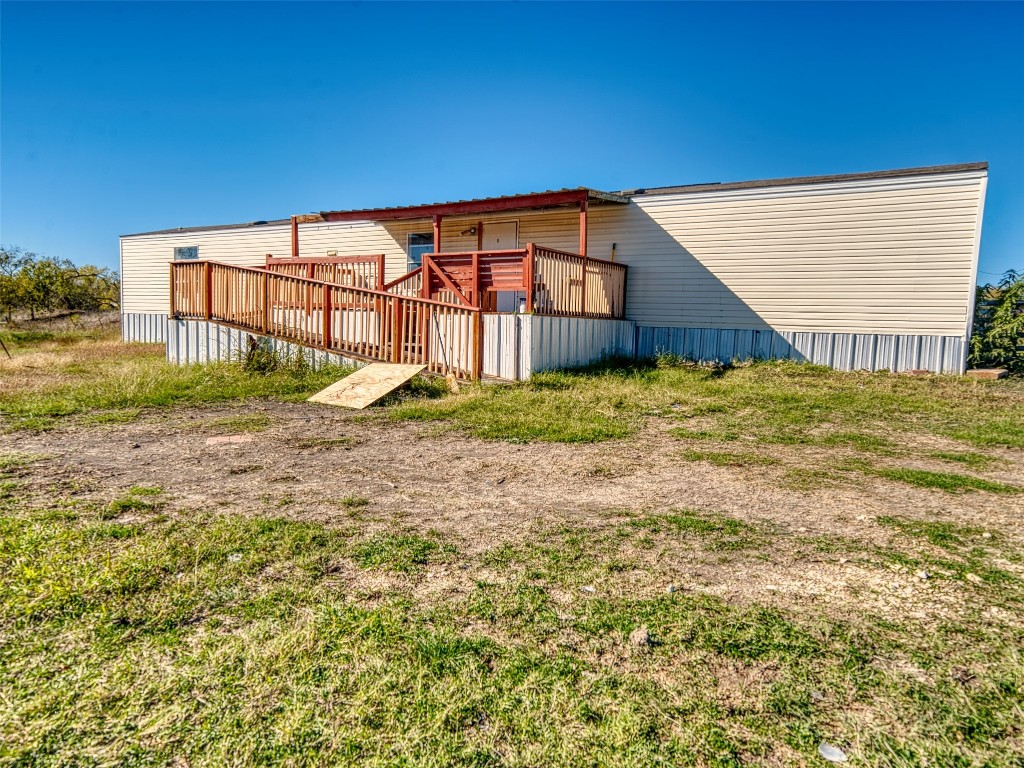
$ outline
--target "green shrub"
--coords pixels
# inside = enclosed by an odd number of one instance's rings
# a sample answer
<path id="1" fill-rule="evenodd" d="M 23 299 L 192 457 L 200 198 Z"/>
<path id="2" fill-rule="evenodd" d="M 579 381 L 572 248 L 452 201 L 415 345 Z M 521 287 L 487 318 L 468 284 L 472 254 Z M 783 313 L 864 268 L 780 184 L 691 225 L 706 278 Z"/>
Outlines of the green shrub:
<path id="1" fill-rule="evenodd" d="M 997 285 L 980 286 L 977 291 L 973 331 L 968 362 L 971 367 L 1004 367 L 1014 374 L 1024 374 L 1024 274 L 1009 269 Z"/>

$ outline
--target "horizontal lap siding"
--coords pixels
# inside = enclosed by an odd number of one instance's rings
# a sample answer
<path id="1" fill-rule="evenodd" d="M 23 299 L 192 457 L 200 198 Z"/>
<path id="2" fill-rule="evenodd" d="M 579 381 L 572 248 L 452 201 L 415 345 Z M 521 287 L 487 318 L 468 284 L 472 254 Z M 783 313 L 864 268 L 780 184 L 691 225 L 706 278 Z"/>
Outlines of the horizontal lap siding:
<path id="1" fill-rule="evenodd" d="M 326 256 L 329 251 L 336 251 L 339 257 L 350 256 L 385 254 L 385 281 L 394 280 L 406 273 L 405 237 L 399 242 L 388 229 L 379 223 L 367 222 L 300 224 L 299 233 L 300 257 Z M 290 255 L 290 250 L 280 255 Z"/>
<path id="2" fill-rule="evenodd" d="M 626 317 L 646 326 L 850 334 L 963 337 L 967 321 L 983 174 L 961 173 L 868 182 L 839 182 L 747 190 L 636 196 L 630 205 L 590 205 L 588 255 L 609 259 L 615 246 L 616 259 L 628 265 Z M 168 264 L 176 246 L 199 245 L 200 257 L 236 264 L 260 265 L 266 253 L 283 256 L 291 253 L 289 225 L 123 237 L 124 313 L 168 312 Z M 405 275 L 407 235 L 432 232 L 431 220 L 300 224 L 301 256 L 385 253 L 387 280 Z M 442 251 L 475 251 L 478 235 L 467 230 L 489 222 L 518 221 L 520 247 L 529 242 L 574 252 L 578 250 L 579 216 L 574 208 L 446 218 L 442 224 Z"/>
<path id="3" fill-rule="evenodd" d="M 175 247 L 198 246 L 200 258 L 245 266 L 262 266 L 266 254 L 288 257 L 291 253 L 290 225 L 270 225 L 263 227 L 200 230 L 187 232 L 122 237 L 122 267 L 124 287 L 123 311 L 127 313 L 167 312 L 169 308 L 169 266 Z M 385 254 L 385 280 L 392 281 L 407 272 L 406 252 L 409 233 L 432 233 L 432 222 L 428 219 L 379 223 L 371 222 L 305 223 L 299 225 L 300 256 L 326 256 L 330 250 L 341 256 Z M 516 214 L 450 218 L 442 221 L 442 249 L 448 252 L 477 250 L 477 235 L 460 233 L 483 222 L 517 221 L 519 225 L 519 243 L 533 242 L 574 251 L 578 249 L 578 212 L 561 210 L 553 212 L 525 212 Z"/>
<path id="4" fill-rule="evenodd" d="M 615 241 L 619 260 L 630 265 L 626 315 L 642 325 L 729 329 L 774 329 L 789 332 L 961 336 L 966 328 L 983 177 L 977 173 L 892 180 L 733 191 L 636 196 L 631 206 L 592 208 L 589 254 L 606 257 Z"/>
<path id="5" fill-rule="evenodd" d="M 272 225 L 260 227 L 133 236 L 124 237 L 121 241 L 123 296 L 122 311 L 126 313 L 167 313 L 169 309 L 169 264 L 173 259 L 174 247 L 199 246 L 199 258 L 216 260 L 238 265 L 259 265 L 267 253 L 284 254 L 290 250 L 290 234 L 288 226 Z"/>
<path id="6" fill-rule="evenodd" d="M 240 228 L 122 237 L 123 312 L 167 312 L 169 308 L 169 262 L 173 260 L 174 247 L 198 246 L 200 258 L 244 266 L 264 265 L 266 253 L 281 257 L 291 255 L 291 234 L 289 225 L 271 225 L 264 227 Z M 386 254 L 386 279 L 393 279 L 405 273 L 405 254 L 403 249 L 382 225 L 366 222 L 328 224 L 301 224 L 299 230 L 300 256 L 326 256 L 328 251 L 336 250 L 339 256 Z"/>
<path id="7" fill-rule="evenodd" d="M 485 232 L 488 223 L 516 222 L 518 226 L 518 245 L 523 248 L 528 242 L 577 253 L 579 244 L 579 215 L 577 209 L 564 209 L 502 213 L 471 216 L 446 217 L 442 219 L 441 235 L 443 252 L 465 252 L 478 250 L 478 234 L 469 230 L 483 225 Z M 409 233 L 432 234 L 432 221 L 427 218 L 406 222 L 385 222 L 385 226 L 404 248 Z"/>

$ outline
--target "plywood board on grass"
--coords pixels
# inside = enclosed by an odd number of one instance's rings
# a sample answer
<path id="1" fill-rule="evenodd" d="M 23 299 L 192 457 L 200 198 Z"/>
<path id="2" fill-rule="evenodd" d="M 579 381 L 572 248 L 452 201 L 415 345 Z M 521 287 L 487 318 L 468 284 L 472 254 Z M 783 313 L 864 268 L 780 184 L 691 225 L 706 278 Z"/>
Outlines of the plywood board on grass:
<path id="1" fill-rule="evenodd" d="M 359 409 L 367 407 L 396 389 L 426 368 L 422 365 L 411 365 L 380 363 L 373 363 L 362 368 L 326 388 L 309 398 L 309 402 L 313 402 Z"/>

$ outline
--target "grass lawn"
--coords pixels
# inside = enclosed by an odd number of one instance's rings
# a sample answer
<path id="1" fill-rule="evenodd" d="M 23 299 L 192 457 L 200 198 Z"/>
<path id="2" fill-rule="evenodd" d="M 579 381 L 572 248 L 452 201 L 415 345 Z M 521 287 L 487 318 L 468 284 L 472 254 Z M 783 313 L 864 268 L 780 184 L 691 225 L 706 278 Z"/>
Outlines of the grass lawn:
<path id="1" fill-rule="evenodd" d="M 114 423 L 135 420 L 141 409 L 265 398 L 298 402 L 345 375 L 351 369 L 328 366 L 315 370 L 304 367 L 287 366 L 267 374 L 250 374 L 234 363 L 182 367 L 166 363 L 163 344 L 121 344 L 117 328 L 57 334 L 49 332 L 17 331 L 2 334 L 15 359 L 0 366 L 0 415 L 7 430 L 52 428 L 69 417 L 85 423 Z"/>
<path id="2" fill-rule="evenodd" d="M 4 339 L 17 358 L 0 370 L 0 766 L 815 766 L 822 741 L 841 747 L 860 766 L 1020 766 L 1024 759 L 1024 536 L 1007 510 L 1021 506 L 1020 449 L 1024 447 L 1024 384 L 838 372 L 786 362 L 719 370 L 674 364 L 612 364 L 584 372 L 542 374 L 526 385 L 469 386 L 454 396 L 427 382 L 361 417 L 332 416 L 328 431 L 307 424 L 323 411 L 222 409 L 211 419 L 208 403 L 258 398 L 298 402 L 345 371 L 280 370 L 263 377 L 231 365 L 179 368 L 164 364 L 160 346 L 121 345 L 106 333 Z M 712 479 L 741 496 L 730 513 L 686 503 L 637 502 L 629 490 L 595 513 L 573 496 L 544 498 L 557 514 L 530 518 L 515 506 L 517 470 L 606 448 L 612 457 L 629 451 L 648 463 L 671 459 L 667 477 Z M 434 485 L 432 455 L 461 469 L 464 484 L 495 476 L 484 513 L 508 524 L 512 534 L 485 540 L 415 519 L 424 499 L 462 515 L 454 489 Z M 322 502 L 332 513 L 302 516 L 337 475 L 371 473 L 384 441 L 398 433 L 422 476 L 395 488 L 389 506 L 354 481 Z M 88 456 L 55 454 L 83 431 L 90 450 L 124 449 L 136 426 L 145 437 L 133 456 L 159 459 L 165 444 L 183 455 L 175 470 L 186 491 L 163 479 L 159 462 L 135 472 L 85 471 Z M 462 466 L 460 434 L 493 440 L 523 464 Z M 223 447 L 204 446 L 207 431 L 245 432 L 253 442 Z M 594 465 L 584 484 L 620 488 L 619 469 Z M 230 506 L 246 485 L 284 504 Z M 762 495 L 771 518 L 734 511 Z M 819 587 L 783 600 L 786 581 Z M 159 410 L 198 418 L 145 420 Z M 748 574 L 719 590 L 722 573 Z M 839 512 L 827 506 L 832 488 L 842 494 Z M 284 457 L 265 471 L 260 453 Z M 300 482 L 311 461 L 319 482 Z M 842 603 L 821 598 L 830 589 L 845 596 Z M 853 525 L 853 503 L 869 510 Z"/>
<path id="3" fill-rule="evenodd" d="M 1024 448 L 1024 381 L 980 382 L 949 376 L 894 376 L 890 374 L 847 374 L 822 367 L 785 361 L 767 362 L 724 369 L 682 364 L 626 361 L 597 366 L 585 371 L 554 372 L 535 375 L 528 384 L 482 387 L 435 402 L 406 402 L 394 410 L 393 418 L 445 422 L 479 437 L 529 441 L 588 442 L 628 436 L 637 430 L 645 417 L 655 415 L 679 420 L 678 435 L 682 439 L 732 442 L 744 439 L 771 444 L 794 445 L 849 445 L 877 450 L 888 446 L 887 434 L 897 423 L 900 430 L 957 438 L 971 445 Z"/>
<path id="4" fill-rule="evenodd" d="M 974 606 L 922 633 L 916 622 L 830 616 L 822 610 L 783 610 L 754 601 L 732 602 L 690 590 L 640 596 L 610 589 L 608 581 L 636 566 L 622 560 L 622 550 L 702 547 L 729 555 L 775 546 L 772 531 L 722 516 L 680 510 L 664 515 L 623 512 L 599 528 L 527 531 L 520 541 L 470 557 L 451 540 L 396 529 L 372 534 L 353 523 L 335 526 L 201 512 L 166 515 L 160 488 L 135 488 L 115 505 L 98 508 L 65 497 L 44 502 L 18 492 L 32 457 L 7 457 L 0 526 L 0 761 L 12 765 L 507 765 L 514 766 L 815 764 L 820 741 L 842 745 L 860 765 L 1012 766 L 1022 758 L 1022 581 L 1012 571 L 982 571 L 972 558 L 1022 558 L 1002 539 L 982 540 L 978 530 L 886 519 L 907 546 L 859 555 L 922 566 L 911 545 L 926 544 L 934 554 L 925 567 L 962 566 L 951 574 Z M 419 590 L 429 576 L 464 568 L 478 575 L 464 594 L 430 597 Z M 350 589 L 344 576 L 353 570 L 393 577 L 382 590 Z M 964 577 L 969 567 L 983 574 L 977 583 Z M 650 642 L 629 639 L 642 626 Z M 999 614 L 988 609 L 998 588 Z"/>

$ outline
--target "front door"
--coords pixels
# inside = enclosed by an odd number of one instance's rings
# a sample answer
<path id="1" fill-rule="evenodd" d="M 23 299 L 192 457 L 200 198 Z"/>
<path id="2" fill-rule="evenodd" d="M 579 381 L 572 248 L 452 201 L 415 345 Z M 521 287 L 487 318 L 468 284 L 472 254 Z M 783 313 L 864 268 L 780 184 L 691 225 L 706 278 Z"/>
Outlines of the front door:
<path id="1" fill-rule="evenodd" d="M 513 250 L 518 248 L 518 222 L 504 222 L 486 223 L 482 225 L 482 250 L 486 251 L 497 250 Z"/>
<path id="2" fill-rule="evenodd" d="M 505 222 L 483 223 L 482 228 L 482 247 L 483 251 L 502 250 L 513 250 L 518 248 L 518 222 Z M 520 297 L 524 294 L 508 291 L 497 292 L 495 309 L 499 312 L 515 312 L 520 305 Z"/>

